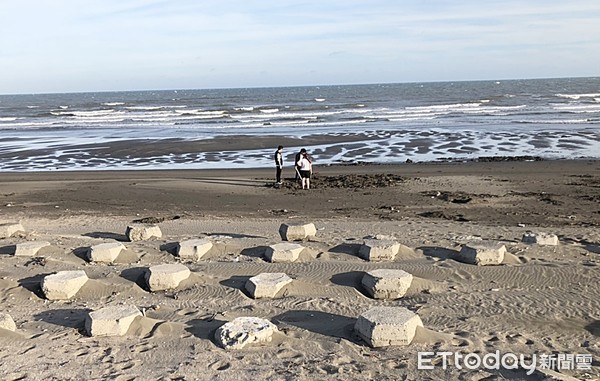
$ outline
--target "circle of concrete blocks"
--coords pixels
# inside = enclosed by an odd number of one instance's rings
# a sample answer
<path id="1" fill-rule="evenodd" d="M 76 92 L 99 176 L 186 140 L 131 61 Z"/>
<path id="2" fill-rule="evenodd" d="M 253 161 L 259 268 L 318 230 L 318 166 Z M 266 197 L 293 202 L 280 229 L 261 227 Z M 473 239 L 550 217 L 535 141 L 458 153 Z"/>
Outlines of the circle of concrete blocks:
<path id="1" fill-rule="evenodd" d="M 3 329 L 11 331 L 16 331 L 16 325 L 14 321 L 10 315 L 5 313 L 0 313 L 0 329 Z"/>
<path id="2" fill-rule="evenodd" d="M 522 242 L 529 244 L 536 244 L 546 246 L 557 246 L 559 243 L 559 239 L 557 235 L 549 233 L 540 233 L 526 232 L 522 238 Z"/>
<path id="3" fill-rule="evenodd" d="M 199 260 L 213 247 L 213 243 L 207 239 L 191 239 L 193 240 L 182 241 L 177 244 L 177 255 L 182 258 L 194 260 Z"/>
<path id="4" fill-rule="evenodd" d="M 390 261 L 394 260 L 399 251 L 401 246 L 400 243 L 396 242 L 392 240 L 387 240 L 369 239 L 364 241 L 359 250 L 359 257 L 366 260 L 371 261 Z"/>
<path id="5" fill-rule="evenodd" d="M 423 326 L 422 322 L 419 316 L 411 311 L 403 307 L 375 307 L 360 315 L 355 325 L 355 332 L 372 347 L 380 347 L 400 345 L 409 345 L 412 341 L 416 333 L 416 329 Z"/>
<path id="6" fill-rule="evenodd" d="M 114 262 L 119 255 L 121 251 L 125 249 L 125 246 L 119 242 L 109 242 L 91 246 L 88 250 L 87 256 L 89 261 L 93 262 L 106 263 L 110 263 Z"/>
<path id="7" fill-rule="evenodd" d="M 136 241 L 140 241 L 147 240 L 151 238 L 162 238 L 162 233 L 160 228 L 158 225 L 138 224 L 135 224 L 127 226 L 126 231 L 126 235 L 131 242 Z"/>
<path id="8" fill-rule="evenodd" d="M 403 297 L 412 284 L 413 275 L 403 270 L 387 269 L 379 269 L 367 272 L 366 272 L 362 279 L 361 283 L 370 296 L 376 299 L 395 299 Z"/>
<path id="9" fill-rule="evenodd" d="M 73 297 L 85 284 L 89 279 L 83 270 L 77 270 L 73 271 L 61 271 L 43 278 L 41 285 L 42 290 L 46 298 L 50 300 L 67 300 Z"/>
<path id="10" fill-rule="evenodd" d="M 188 279 L 191 274 L 190 270 L 185 265 L 179 264 L 163 264 L 161 265 L 151 266 L 147 271 L 145 277 L 150 291 L 157 291 L 173 289 L 177 288 L 180 283 L 185 280 Z"/>
<path id="11" fill-rule="evenodd" d="M 86 318 L 85 325 L 85 329 L 89 336 L 124 336 L 135 319 L 135 318 L 142 315 L 140 311 L 134 306 L 110 306 L 89 313 Z"/>
<path id="12" fill-rule="evenodd" d="M 263 298 L 273 298 L 284 287 L 294 280 L 284 273 L 262 273 L 253 277 L 252 277 L 246 282 L 245 287 L 246 289 L 254 299 Z"/>
<path id="13" fill-rule="evenodd" d="M 303 224 L 282 223 L 279 229 L 279 233 L 282 240 L 287 241 L 293 241 L 304 240 L 315 237 L 317 232 L 315 225 L 313 223 Z"/>
<path id="14" fill-rule="evenodd" d="M 506 248 L 504 244 L 498 242 L 488 241 L 484 241 L 480 242 L 472 243 L 463 246 L 457 256 L 457 259 L 462 262 L 478 265 L 498 265 L 502 263 L 506 252 Z"/>
<path id="15" fill-rule="evenodd" d="M 31 257 L 36 255 L 40 249 L 51 245 L 49 242 L 41 241 L 30 241 L 28 242 L 19 243 L 14 247 L 16 247 L 14 255 L 17 256 L 24 256 Z"/>
<path id="16" fill-rule="evenodd" d="M 219 327 L 215 333 L 215 339 L 219 345 L 226 349 L 242 349 L 247 346 L 253 344 L 266 342 L 270 342 L 274 333 L 278 332 L 277 327 L 269 321 L 265 319 L 254 317 L 239 317 Z"/>
<path id="17" fill-rule="evenodd" d="M 293 243 L 287 243 L 283 242 L 285 243 L 280 243 L 269 246 L 265 251 L 265 258 L 270 262 L 292 262 L 296 261 L 299 257 L 300 254 L 305 248 L 301 245 Z"/>
<path id="18" fill-rule="evenodd" d="M 0 224 L 0 238 L 8 238 L 19 231 L 24 232 L 25 230 L 21 223 L 17 223 L 12 222 L 10 223 L 4 223 Z"/>

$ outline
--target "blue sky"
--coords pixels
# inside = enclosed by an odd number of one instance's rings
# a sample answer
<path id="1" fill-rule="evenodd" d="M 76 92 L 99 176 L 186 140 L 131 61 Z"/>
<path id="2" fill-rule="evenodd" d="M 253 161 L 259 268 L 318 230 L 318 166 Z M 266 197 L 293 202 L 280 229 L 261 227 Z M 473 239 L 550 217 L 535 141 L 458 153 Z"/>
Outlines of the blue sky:
<path id="1" fill-rule="evenodd" d="M 587 76 L 600 76 L 600 0 L 475 1 L 467 0 L 363 0 L 303 0 L 279 1 L 223 0 L 214 1 L 172 0 L 4 0 L 0 7 L 0 94 L 85 91 L 239 87 L 400 82 Z"/>

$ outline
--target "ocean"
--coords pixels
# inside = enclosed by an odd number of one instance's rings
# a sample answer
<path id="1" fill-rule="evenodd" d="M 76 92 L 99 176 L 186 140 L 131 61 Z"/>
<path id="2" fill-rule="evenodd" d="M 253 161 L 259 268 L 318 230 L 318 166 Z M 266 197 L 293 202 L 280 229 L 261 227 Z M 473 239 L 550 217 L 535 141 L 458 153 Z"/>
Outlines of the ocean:
<path id="1" fill-rule="evenodd" d="M 300 148 L 307 148 L 316 165 L 343 163 L 388 163 L 474 160 L 485 157 L 533 156 L 548 159 L 577 158 L 600 158 L 600 77 L 584 78 L 483 81 L 267 88 L 114 92 L 18 95 L 0 95 L 0 171 L 229 168 L 274 166 L 272 156 L 277 144 L 283 144 L 288 164 Z"/>

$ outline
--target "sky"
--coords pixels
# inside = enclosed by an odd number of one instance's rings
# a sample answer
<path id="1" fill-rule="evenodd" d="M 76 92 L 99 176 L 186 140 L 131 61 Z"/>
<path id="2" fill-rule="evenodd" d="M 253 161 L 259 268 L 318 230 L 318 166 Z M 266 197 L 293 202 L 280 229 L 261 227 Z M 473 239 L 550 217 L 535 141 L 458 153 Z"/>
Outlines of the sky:
<path id="1" fill-rule="evenodd" d="M 600 0 L 408 0 L 165 0 L 1 0 L 0 7 L 0 94 L 129 90 L 231 88 L 345 84 L 600 76 Z"/>

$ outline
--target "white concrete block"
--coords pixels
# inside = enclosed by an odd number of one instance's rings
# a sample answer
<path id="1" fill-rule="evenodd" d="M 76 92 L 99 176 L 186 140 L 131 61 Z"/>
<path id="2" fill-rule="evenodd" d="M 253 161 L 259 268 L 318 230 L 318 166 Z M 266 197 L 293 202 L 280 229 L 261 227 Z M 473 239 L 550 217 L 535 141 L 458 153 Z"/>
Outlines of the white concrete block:
<path id="1" fill-rule="evenodd" d="M 25 230 L 21 223 L 17 223 L 12 222 L 8 223 L 4 223 L 0 224 L 0 238 L 8 238 L 18 232 L 25 232 Z"/>
<path id="2" fill-rule="evenodd" d="M 482 241 L 469 244 L 463 246 L 457 257 L 458 260 L 467 263 L 478 265 L 500 265 L 504 259 L 504 256 L 506 252 L 506 248 L 504 244 L 492 241 Z"/>
<path id="3" fill-rule="evenodd" d="M 280 225 L 279 232 L 282 240 L 286 241 L 290 241 L 305 240 L 315 237 L 317 232 L 315 225 L 313 223 L 303 224 L 285 223 Z"/>
<path id="4" fill-rule="evenodd" d="M 294 280 L 284 273 L 262 273 L 253 277 L 252 277 L 246 282 L 245 287 L 252 297 L 256 299 L 261 298 L 273 298 L 284 287 Z"/>
<path id="5" fill-rule="evenodd" d="M 51 245 L 49 242 L 41 241 L 29 241 L 25 242 L 16 244 L 16 249 L 14 255 L 17 256 L 23 256 L 32 257 L 36 255 L 40 249 Z"/>
<path id="6" fill-rule="evenodd" d="M 559 243 L 559 239 L 557 235 L 549 233 L 540 233 L 526 232 L 522 238 L 522 242 L 530 244 L 536 244 L 544 246 L 557 246 Z"/>
<path id="7" fill-rule="evenodd" d="M 140 241 L 147 240 L 153 238 L 162 238 L 162 233 L 160 228 L 158 225 L 140 224 L 132 224 L 127 227 L 126 231 L 126 235 L 131 242 L 136 241 Z"/>
<path id="8" fill-rule="evenodd" d="M 300 254 L 305 248 L 301 245 L 293 243 L 287 243 L 283 242 L 285 243 L 280 243 L 269 246 L 265 251 L 265 257 L 268 261 L 273 262 L 292 262 L 296 261 L 299 257 Z"/>
<path id="9" fill-rule="evenodd" d="M 190 270 L 184 264 L 164 264 L 160 265 L 152 266 L 146 271 L 146 279 L 148 286 L 151 291 L 157 291 L 173 289 L 177 288 L 181 282 L 189 278 L 191 274 Z"/>
<path id="10" fill-rule="evenodd" d="M 182 258 L 186 259 L 195 260 L 193 261 L 199 260 L 213 247 L 213 243 L 207 239 L 191 239 L 193 240 L 182 241 L 178 243 L 177 248 L 177 255 Z"/>
<path id="11" fill-rule="evenodd" d="M 75 271 L 61 271 L 43 278 L 41 285 L 42 290 L 46 298 L 50 300 L 67 300 L 73 297 L 85 284 L 88 280 L 86 273 L 82 270 L 77 270 Z"/>
<path id="12" fill-rule="evenodd" d="M 215 333 L 215 338 L 218 344 L 224 348 L 233 350 L 245 348 L 246 346 L 259 343 L 270 342 L 274 333 L 278 332 L 277 327 L 268 320 L 255 317 L 240 317 L 219 327 Z"/>
<path id="13" fill-rule="evenodd" d="M 110 263 L 114 262 L 119 255 L 121 251 L 125 249 L 125 246 L 119 242 L 110 242 L 108 243 L 104 243 L 92 246 L 88 250 L 88 257 L 89 261 L 93 262 L 104 263 Z"/>
<path id="14" fill-rule="evenodd" d="M 14 321 L 10 315 L 5 313 L 0 313 L 0 329 L 3 329 L 11 331 L 16 331 L 16 325 Z"/>
<path id="15" fill-rule="evenodd" d="M 91 336 L 124 336 L 135 319 L 135 318 L 142 315 L 140 311 L 134 306 L 122 305 L 124 306 L 110 306 L 89 313 L 86 319 L 85 326 L 87 333 Z"/>
<path id="16" fill-rule="evenodd" d="M 400 243 L 391 240 L 387 240 L 367 239 L 359 249 L 359 256 L 364 259 L 370 261 L 393 261 L 398 253 L 400 249 Z"/>
<path id="17" fill-rule="evenodd" d="M 423 326 L 421 319 L 418 315 L 403 307 L 375 307 L 360 315 L 355 325 L 355 332 L 372 347 L 379 347 L 405 345 L 409 345 L 412 341 L 415 335 L 417 328 Z"/>
<path id="18" fill-rule="evenodd" d="M 403 297 L 411 286 L 413 278 L 412 274 L 402 270 L 388 269 L 380 269 L 367 272 L 363 277 L 361 283 L 370 296 L 376 299 L 395 299 Z"/>

